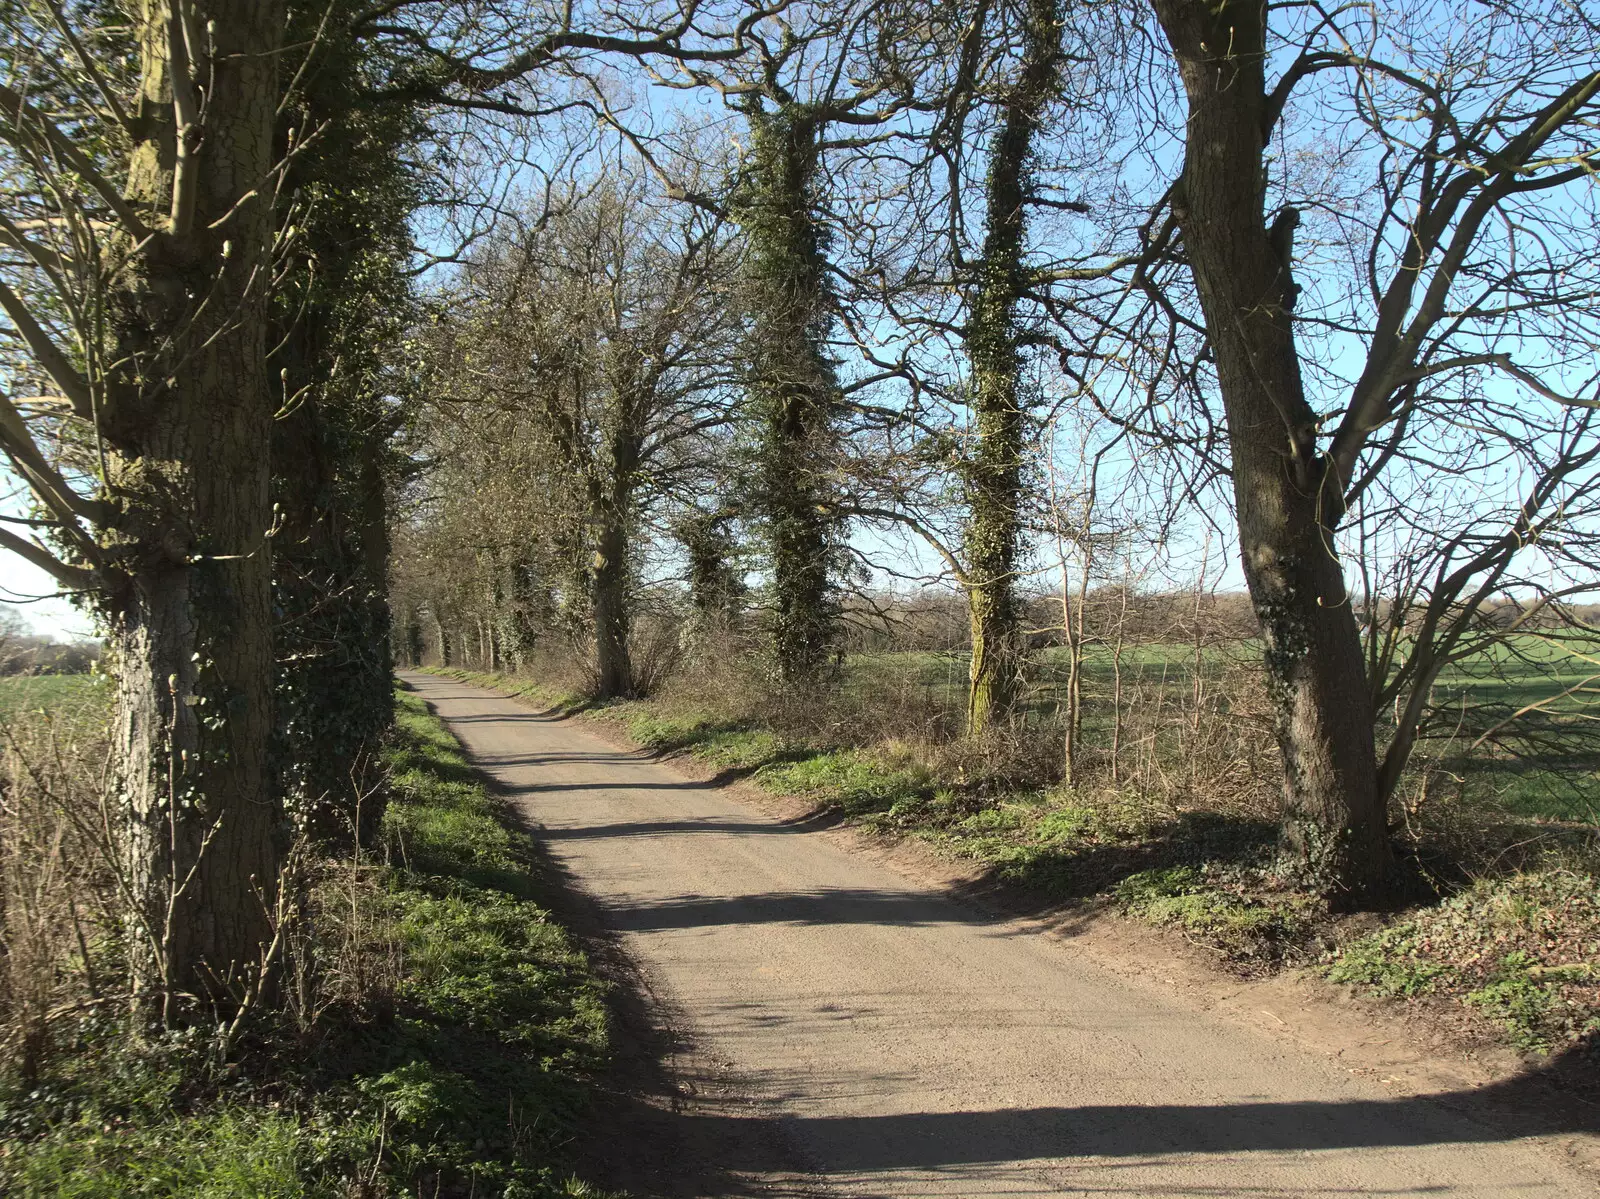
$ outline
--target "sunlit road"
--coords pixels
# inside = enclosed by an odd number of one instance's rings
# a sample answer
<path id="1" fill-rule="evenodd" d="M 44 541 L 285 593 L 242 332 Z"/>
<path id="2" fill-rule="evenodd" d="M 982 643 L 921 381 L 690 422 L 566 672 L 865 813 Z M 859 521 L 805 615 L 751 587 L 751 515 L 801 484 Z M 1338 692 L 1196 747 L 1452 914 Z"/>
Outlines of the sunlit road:
<path id="1" fill-rule="evenodd" d="M 669 769 L 608 745 L 574 721 L 549 718 L 480 689 L 423 674 L 405 678 L 449 724 L 479 766 L 513 797 L 555 858 L 594 899 L 656 988 L 686 1017 L 696 1043 L 733 1067 L 751 1102 L 686 1107 L 687 1123 L 774 1119 L 798 1160 L 832 1193 L 869 1196 L 1322 1196 L 1343 1195 L 1550 1196 L 1595 1194 L 1594 1186 L 1542 1142 L 1512 1140 L 1424 1099 L 1398 1099 L 1326 1062 L 1181 1006 L 1183 997 L 1123 982 L 1055 939 L 1021 933 L 810 833 L 791 829 L 722 791 L 686 781 Z M 745 1161 L 741 1188 L 780 1193 L 799 1180 Z"/>

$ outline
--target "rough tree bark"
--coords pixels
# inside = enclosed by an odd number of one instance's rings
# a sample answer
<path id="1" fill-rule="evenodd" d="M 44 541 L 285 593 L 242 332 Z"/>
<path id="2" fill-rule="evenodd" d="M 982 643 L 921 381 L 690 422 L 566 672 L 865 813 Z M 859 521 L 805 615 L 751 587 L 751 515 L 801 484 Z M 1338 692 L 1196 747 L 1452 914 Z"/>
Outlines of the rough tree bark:
<path id="1" fill-rule="evenodd" d="M 592 597 L 597 669 L 597 693 L 600 698 L 626 697 L 632 694 L 633 681 L 628 639 L 630 621 L 627 598 L 628 572 L 627 524 L 619 520 L 607 520 L 600 529 L 595 556 Z"/>
<path id="2" fill-rule="evenodd" d="M 1296 213 L 1288 209 L 1269 224 L 1265 213 L 1263 154 L 1270 116 L 1265 74 L 1265 8 L 1240 0 L 1155 0 L 1155 9 L 1176 57 L 1190 105 L 1185 164 L 1172 206 L 1197 286 L 1217 370 L 1227 423 L 1244 571 L 1265 641 L 1265 661 L 1285 769 L 1284 848 L 1291 862 L 1306 879 L 1346 906 L 1380 902 L 1393 886 L 1395 863 L 1377 777 L 1373 713 L 1356 622 L 1331 534 L 1341 514 L 1340 487 L 1317 443 L 1318 418 L 1305 398 L 1291 315 L 1295 295 L 1287 249 Z"/>
<path id="3" fill-rule="evenodd" d="M 597 689 L 599 698 L 627 697 L 634 693 L 634 679 L 629 647 L 631 620 L 629 593 L 631 580 L 630 529 L 634 503 L 633 483 L 638 464 L 638 437 L 621 434 L 614 439 L 608 479 L 595 481 L 595 498 L 591 506 L 591 517 L 597 528 L 591 595 L 597 667 Z"/>
<path id="4" fill-rule="evenodd" d="M 750 241 L 749 290 L 754 329 L 750 350 L 753 373 L 752 390 L 763 424 L 758 491 L 769 538 L 775 611 L 773 635 L 777 673 L 784 684 L 814 681 L 828 662 L 835 638 L 836 600 L 831 568 L 837 531 L 827 481 L 840 387 L 824 345 L 831 319 L 825 255 L 826 235 L 817 216 L 815 191 L 819 157 L 820 122 L 792 101 L 770 112 L 749 111 L 753 147 L 750 177 L 738 217 Z"/>
<path id="5" fill-rule="evenodd" d="M 273 680 L 268 446 L 274 405 L 265 364 L 266 311 L 272 227 L 273 140 L 283 8 L 280 0 L 208 0 L 181 11 L 151 0 L 140 11 L 141 83 L 128 191 L 154 229 L 113 282 L 110 319 L 116 364 L 100 421 L 116 515 L 105 542 L 122 578 L 105 601 L 118 682 L 114 737 L 128 821 L 135 980 L 158 1018 L 181 1018 L 175 996 L 189 993 L 226 1009 L 243 996 L 273 934 L 270 922 L 285 832 L 268 769 Z"/>
<path id="6" fill-rule="evenodd" d="M 297 129 L 315 129 L 318 136 L 290 159 L 280 197 L 280 224 L 296 227 L 290 269 L 280 270 L 273 308 L 271 373 L 280 373 L 285 412 L 275 425 L 274 498 L 279 504 L 280 531 L 275 539 L 280 783 L 296 822 L 323 841 L 375 836 L 382 811 L 369 777 L 372 749 L 392 721 L 391 617 L 386 596 L 389 551 L 387 489 L 393 461 L 389 440 L 401 418 L 394 397 L 405 377 L 391 368 L 414 312 L 406 267 L 410 246 L 406 223 L 418 197 L 407 148 L 421 131 L 414 106 L 371 96 L 374 48 L 343 26 L 357 5 L 343 0 L 288 0 L 287 45 L 297 47 L 292 92 L 284 97 L 278 119 L 278 152 L 286 153 Z"/>
<path id="7" fill-rule="evenodd" d="M 1002 100 L 1002 123 L 991 148 L 987 185 L 985 239 L 965 334 L 971 377 L 974 447 L 963 468 L 968 515 L 964 536 L 965 581 L 971 636 L 967 726 L 973 736 L 1008 717 L 1016 699 L 1022 656 L 1021 611 L 1014 586 L 1020 547 L 1020 511 L 1028 421 L 1016 313 L 1029 287 L 1026 265 L 1027 202 L 1032 190 L 1033 141 L 1043 110 L 1056 90 L 1061 59 L 1060 0 L 1027 0 L 1023 14 L 1023 60 L 1019 75 Z"/>

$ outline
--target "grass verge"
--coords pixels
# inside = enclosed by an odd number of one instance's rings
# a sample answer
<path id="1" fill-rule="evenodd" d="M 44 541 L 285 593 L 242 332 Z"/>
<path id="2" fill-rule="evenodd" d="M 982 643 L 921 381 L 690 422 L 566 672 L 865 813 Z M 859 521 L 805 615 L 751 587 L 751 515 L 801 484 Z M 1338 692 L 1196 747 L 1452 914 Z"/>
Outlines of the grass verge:
<path id="1" fill-rule="evenodd" d="M 573 941 L 540 904 L 535 849 L 478 781 L 454 740 L 415 697 L 400 695 L 395 732 L 386 750 L 390 795 L 383 828 L 386 861 L 324 863 L 308 892 L 306 926 L 285 1012 L 256 1027 L 224 1056 L 204 1029 L 130 1038 L 125 1019 L 88 1006 L 77 1020 L 58 1022 L 42 1070 L 31 1080 L 8 1075 L 0 1089 L 0 1193 L 33 1199 L 336 1197 L 463 1196 L 521 1199 L 595 1195 L 567 1172 L 568 1146 L 582 1124 L 592 1081 L 606 1061 L 608 1025 L 603 984 Z"/>

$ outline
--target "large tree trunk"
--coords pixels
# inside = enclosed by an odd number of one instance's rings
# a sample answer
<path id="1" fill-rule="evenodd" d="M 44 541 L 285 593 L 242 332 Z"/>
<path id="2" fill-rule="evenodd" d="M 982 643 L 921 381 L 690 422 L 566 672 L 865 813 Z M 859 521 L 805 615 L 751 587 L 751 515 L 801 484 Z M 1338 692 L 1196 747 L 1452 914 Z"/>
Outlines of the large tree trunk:
<path id="1" fill-rule="evenodd" d="M 370 742 L 390 727 L 393 717 L 392 611 L 388 600 L 388 579 L 392 547 L 389 529 L 389 479 L 384 468 L 390 430 L 382 426 L 363 430 L 363 445 L 353 472 L 351 509 L 348 519 L 360 569 L 357 578 L 360 601 L 358 612 L 361 634 L 357 642 L 362 655 L 356 680 L 364 697 L 363 709 L 371 721 L 363 735 Z"/>
<path id="2" fill-rule="evenodd" d="M 1286 235 L 1295 219 L 1288 213 L 1269 227 L 1265 217 L 1263 153 L 1268 117 L 1264 79 L 1264 8 L 1241 0 L 1156 0 L 1156 10 L 1178 60 L 1190 107 L 1184 175 L 1173 202 L 1204 312 L 1227 419 L 1244 570 L 1266 644 L 1265 661 L 1285 768 L 1284 841 L 1291 863 L 1311 882 L 1345 905 L 1376 902 L 1392 887 L 1395 865 L 1377 779 L 1373 716 L 1357 628 L 1334 545 L 1333 529 L 1341 513 L 1338 489 L 1317 446 L 1317 417 L 1305 399 L 1290 312 L 1295 298 Z"/>
<path id="3" fill-rule="evenodd" d="M 274 426 L 274 460 L 285 465 L 274 476 L 277 519 L 275 578 L 279 782 L 298 826 L 324 844 L 371 843 L 383 812 L 369 784 L 370 754 L 392 720 L 392 662 L 390 618 L 385 592 L 388 550 L 382 431 L 348 429 L 358 414 L 330 410 L 312 397 Z M 309 386 L 319 396 L 332 355 L 317 353 L 298 332 L 285 343 L 313 351 L 290 357 L 290 387 Z"/>
<path id="4" fill-rule="evenodd" d="M 1057 80 L 1061 35 L 1059 0 L 1029 0 L 1025 13 L 1023 62 L 1020 75 L 1004 100 L 1004 117 L 991 151 L 988 179 L 985 242 L 965 337 L 971 372 L 971 396 L 976 444 L 965 466 L 965 488 L 969 514 L 963 539 L 971 636 L 967 732 L 975 734 L 1009 716 L 1016 698 L 1021 669 L 1020 607 L 1014 587 L 1020 547 L 1020 517 L 1028 413 L 1024 399 L 1016 311 L 1029 286 L 1024 262 L 1033 137 Z"/>
<path id="5" fill-rule="evenodd" d="M 633 693 L 634 682 L 628 642 L 630 633 L 628 538 L 627 523 L 609 504 L 596 545 L 592 595 L 598 693 L 600 698 L 628 697 Z"/>
<path id="6" fill-rule="evenodd" d="M 819 131 L 817 120 L 791 104 L 773 113 L 752 112 L 753 159 L 749 191 L 739 215 L 752 248 L 748 271 L 755 330 L 750 355 L 754 368 L 753 391 L 764 421 L 759 491 L 768 534 L 773 576 L 774 651 L 779 678 L 786 683 L 812 681 L 826 665 L 834 643 L 837 606 L 832 574 L 838 520 L 832 515 L 827 474 L 833 454 L 839 387 L 824 345 L 831 318 L 824 252 L 826 237 L 814 211 Z"/>
<path id="7" fill-rule="evenodd" d="M 615 418 L 620 425 L 611 436 L 605 463 L 606 475 L 591 482 L 591 519 L 598 528 L 591 583 L 590 601 L 594 628 L 598 693 L 601 698 L 629 697 L 634 693 L 635 682 L 629 647 L 631 628 L 631 582 L 630 537 L 634 514 L 634 486 L 643 448 L 643 437 L 633 426 L 635 415 L 649 407 L 621 388 L 615 398 Z"/>
<path id="8" fill-rule="evenodd" d="M 274 404 L 264 363 L 274 125 L 282 5 L 271 0 L 213 0 L 196 5 L 195 43 L 214 38 L 209 62 L 196 65 L 195 75 L 208 82 L 203 129 L 174 127 L 168 6 L 153 0 L 143 9 L 141 93 L 129 191 L 159 231 L 136 252 L 114 286 L 112 318 L 119 372 L 111 384 L 103 420 L 109 480 L 120 513 L 107 540 L 126 577 L 106 601 L 118 685 L 114 743 L 128 823 L 135 982 L 158 1018 L 181 1018 L 179 995 L 194 995 L 225 1010 L 242 996 L 268 945 L 285 828 L 267 763 L 272 724 L 271 529 L 268 453 Z M 194 184 L 174 203 L 178 159 Z"/>
<path id="9" fill-rule="evenodd" d="M 394 418 L 385 400 L 384 344 L 396 337 L 409 294 L 401 269 L 408 244 L 399 232 L 413 191 L 400 149 L 410 128 L 393 103 L 374 107 L 361 94 L 366 51 L 359 40 L 323 29 L 329 12 L 326 0 L 289 0 L 289 41 L 314 55 L 278 117 L 278 151 L 286 153 L 294 129 L 318 128 L 321 136 L 292 159 L 279 197 L 295 197 L 282 219 L 298 225 L 295 268 L 284 272 L 274 306 L 272 374 L 283 370 L 281 389 L 292 409 L 276 422 L 274 498 L 280 503 L 277 548 L 279 759 L 286 798 L 299 824 L 323 842 L 347 843 L 353 831 L 364 841 L 376 833 L 382 806 L 371 798 L 370 752 L 392 721 L 390 619 L 386 597 L 388 546 L 385 465 Z"/>

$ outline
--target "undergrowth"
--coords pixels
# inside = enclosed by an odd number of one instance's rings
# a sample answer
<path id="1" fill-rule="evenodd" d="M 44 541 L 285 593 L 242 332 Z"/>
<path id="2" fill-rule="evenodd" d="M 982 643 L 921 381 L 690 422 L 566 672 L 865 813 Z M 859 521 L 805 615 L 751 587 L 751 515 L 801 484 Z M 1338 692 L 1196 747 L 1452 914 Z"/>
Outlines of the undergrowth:
<path id="1" fill-rule="evenodd" d="M 1373 993 L 1404 1000 L 1435 997 L 1459 1003 L 1499 1028 L 1514 1047 L 1537 1052 L 1559 1050 L 1600 1034 L 1600 890 L 1593 875 L 1572 870 L 1550 869 L 1482 879 L 1458 894 L 1341 948 L 1329 961 L 1326 972 L 1335 981 L 1355 984 Z"/>
<path id="2" fill-rule="evenodd" d="M 57 1022 L 35 1078 L 8 1073 L 0 1087 L 0 1193 L 24 1198 L 201 1197 L 205 1199 L 420 1196 L 528 1199 L 595 1194 L 566 1173 L 567 1147 L 583 1121 L 591 1081 L 607 1057 L 605 990 L 577 946 L 540 905 L 534 848 L 474 777 L 457 744 L 416 698 L 401 695 L 395 732 L 386 751 L 390 793 L 383 826 L 383 861 L 323 863 L 308 891 L 306 928 L 284 1013 L 259 1023 L 225 1055 L 204 1028 L 130 1037 L 125 1017 L 89 1004 L 76 1020 Z"/>

